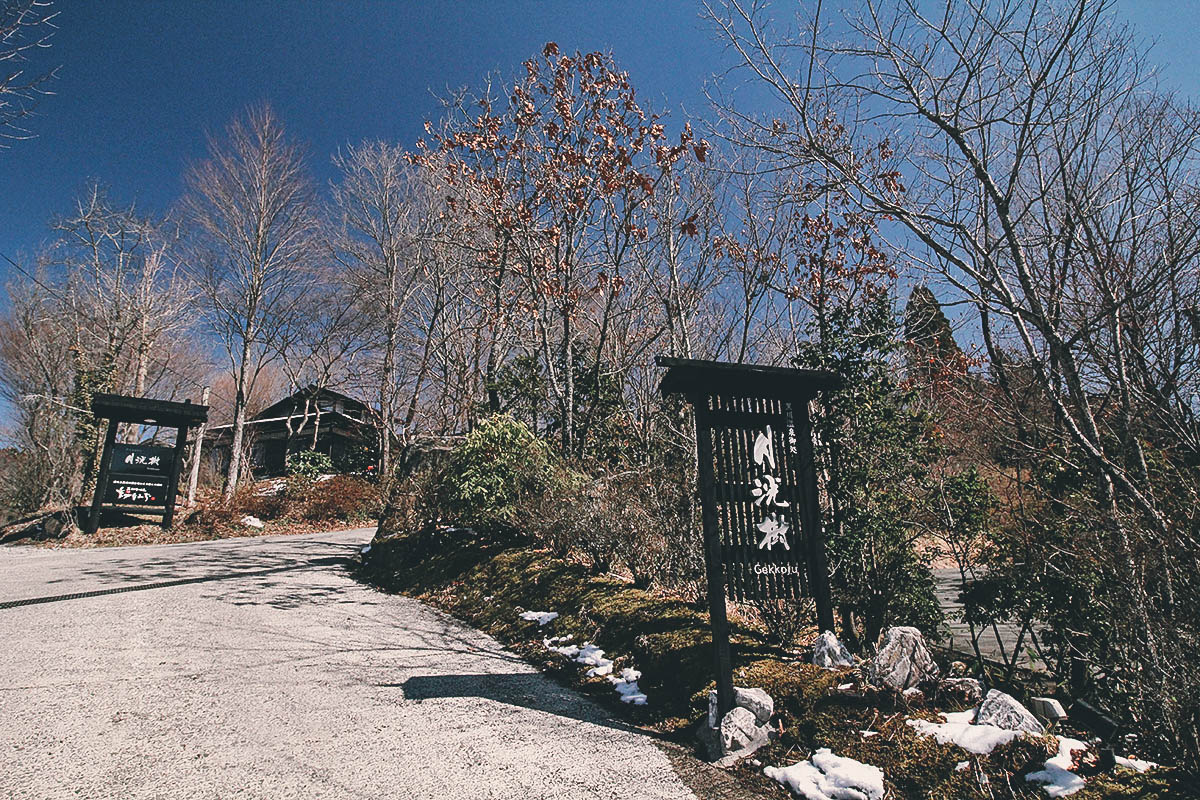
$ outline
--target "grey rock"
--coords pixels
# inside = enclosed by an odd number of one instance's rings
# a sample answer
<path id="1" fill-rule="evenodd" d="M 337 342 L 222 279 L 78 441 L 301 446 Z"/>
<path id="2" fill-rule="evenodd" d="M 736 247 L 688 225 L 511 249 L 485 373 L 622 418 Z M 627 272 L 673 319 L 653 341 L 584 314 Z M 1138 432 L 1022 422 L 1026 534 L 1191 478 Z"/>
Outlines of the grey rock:
<path id="1" fill-rule="evenodd" d="M 1067 714 L 1061 703 L 1056 698 L 1042 697 L 1034 697 L 1030 699 L 1030 709 L 1034 715 L 1042 719 L 1054 722 L 1067 718 Z"/>
<path id="2" fill-rule="evenodd" d="M 773 699 L 763 690 L 759 688 L 747 688 L 735 687 L 735 705 L 749 711 L 754 714 L 757 722 L 761 725 L 768 723 L 774 712 Z"/>
<path id="3" fill-rule="evenodd" d="M 939 668 L 932 658 L 925 644 L 923 636 L 918 629 L 911 627 L 891 627 L 883 634 L 876 654 L 866 670 L 868 680 L 875 686 L 901 692 L 924 682 L 936 680 L 939 674 Z"/>
<path id="4" fill-rule="evenodd" d="M 817 666 L 829 669 L 834 669 L 853 666 L 853 662 L 850 652 L 832 631 L 825 631 L 819 636 L 814 645 L 812 657 L 812 663 Z"/>
<path id="5" fill-rule="evenodd" d="M 983 697 L 983 686 L 977 679 L 961 677 L 943 679 L 938 685 L 938 696 L 941 700 L 954 702 L 964 705 L 977 705 Z"/>
<path id="6" fill-rule="evenodd" d="M 746 709 L 754 714 L 759 724 L 766 724 L 770 719 L 774 711 L 773 699 L 763 690 L 758 688 L 747 688 L 734 686 L 734 706 Z M 711 728 L 717 728 L 718 710 L 717 695 L 716 691 L 709 691 L 708 724 Z"/>
<path id="7" fill-rule="evenodd" d="M 734 707 L 721 721 L 720 732 L 722 748 L 726 754 L 731 754 L 736 752 L 756 749 L 767 742 L 769 738 L 767 728 L 759 724 L 753 712 L 740 707 Z"/>
<path id="8" fill-rule="evenodd" d="M 1026 732 L 1039 735 L 1045 732 L 1044 726 L 1018 701 L 1009 695 L 996 689 L 988 690 L 976 716 L 975 724 L 988 724 L 1006 730 Z"/>
<path id="9" fill-rule="evenodd" d="M 698 734 L 707 751 L 711 760 L 722 766 L 731 766 L 737 761 L 748 756 L 769 741 L 771 733 L 769 722 L 774 710 L 772 698 L 762 689 L 734 687 L 734 706 L 718 724 L 717 696 L 715 691 L 709 692 L 709 708 L 706 724 L 702 722 Z"/>

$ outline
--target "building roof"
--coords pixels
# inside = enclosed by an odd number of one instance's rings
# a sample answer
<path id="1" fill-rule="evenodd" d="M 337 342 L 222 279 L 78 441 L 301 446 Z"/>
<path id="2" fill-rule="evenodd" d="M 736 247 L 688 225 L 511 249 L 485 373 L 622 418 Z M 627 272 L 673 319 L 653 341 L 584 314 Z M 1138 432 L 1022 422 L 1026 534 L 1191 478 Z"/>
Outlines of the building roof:
<path id="1" fill-rule="evenodd" d="M 252 421 L 265 421 L 270 418 L 281 417 L 285 419 L 290 416 L 289 411 L 298 405 L 302 405 L 306 399 L 319 398 L 325 398 L 342 401 L 345 408 L 363 413 L 372 411 L 370 406 L 354 397 L 326 387 L 319 387 L 311 385 L 298 389 L 268 406 L 252 417 Z"/>

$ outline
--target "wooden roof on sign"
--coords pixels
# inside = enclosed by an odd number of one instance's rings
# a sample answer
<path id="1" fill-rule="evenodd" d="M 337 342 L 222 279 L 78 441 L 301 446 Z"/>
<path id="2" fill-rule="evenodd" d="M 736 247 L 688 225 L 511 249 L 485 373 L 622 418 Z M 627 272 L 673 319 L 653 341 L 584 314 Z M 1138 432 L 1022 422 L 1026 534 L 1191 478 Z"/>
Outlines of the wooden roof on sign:
<path id="1" fill-rule="evenodd" d="M 129 423 L 157 425 L 171 427 L 192 427 L 207 420 L 208 406 L 200 405 L 189 402 L 176 402 L 104 393 L 95 393 L 92 399 L 92 411 L 95 417 Z"/>
<path id="2" fill-rule="evenodd" d="M 656 358 L 657 365 L 667 370 L 660 383 L 660 390 L 664 396 L 672 394 L 697 395 L 719 394 L 723 395 L 760 397 L 787 400 L 808 400 L 820 392 L 836 389 L 841 386 L 840 376 L 828 371 L 664 357 Z"/>

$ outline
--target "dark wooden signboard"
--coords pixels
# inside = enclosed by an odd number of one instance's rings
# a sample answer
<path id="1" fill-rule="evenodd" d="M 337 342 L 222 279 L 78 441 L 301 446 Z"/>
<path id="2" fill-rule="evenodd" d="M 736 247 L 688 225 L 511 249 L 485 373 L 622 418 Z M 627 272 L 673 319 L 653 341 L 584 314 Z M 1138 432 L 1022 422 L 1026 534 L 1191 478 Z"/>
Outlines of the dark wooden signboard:
<path id="1" fill-rule="evenodd" d="M 716 669 L 719 712 L 722 716 L 733 706 L 732 665 L 725 594 L 737 601 L 814 598 L 820 629 L 833 629 L 833 616 L 822 532 L 808 403 L 821 391 L 838 387 L 838 377 L 828 372 L 660 357 L 658 365 L 667 369 L 660 386 L 663 395 L 682 394 L 692 406 L 695 414 L 699 487 L 704 533 L 707 577 Z"/>
<path id="2" fill-rule="evenodd" d="M 174 508 L 184 448 L 189 428 L 207 420 L 207 406 L 99 393 L 92 398 L 93 415 L 108 421 L 95 492 L 86 527 L 88 533 L 94 533 L 98 528 L 103 505 L 161 509 L 164 528 L 173 523 Z M 173 427 L 177 429 L 175 447 L 132 444 L 120 444 L 115 441 L 119 423 Z"/>
<path id="3" fill-rule="evenodd" d="M 802 518 L 804 502 L 795 427 L 788 404 L 778 400 L 713 394 L 699 416 L 709 431 L 714 482 L 710 500 L 716 509 L 720 531 L 720 556 L 726 592 L 733 599 L 744 602 L 748 600 L 797 599 L 806 596 L 809 544 Z"/>

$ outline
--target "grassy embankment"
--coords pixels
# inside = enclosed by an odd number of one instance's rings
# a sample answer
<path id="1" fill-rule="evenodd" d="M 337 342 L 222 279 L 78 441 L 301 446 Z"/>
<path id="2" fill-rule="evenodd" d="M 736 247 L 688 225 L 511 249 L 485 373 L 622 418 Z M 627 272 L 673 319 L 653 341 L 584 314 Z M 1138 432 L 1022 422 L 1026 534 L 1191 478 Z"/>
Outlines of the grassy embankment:
<path id="1" fill-rule="evenodd" d="M 417 597 L 486 632 L 563 683 L 571 684 L 650 733 L 684 742 L 705 711 L 712 670 L 707 614 L 685 601 L 641 591 L 614 577 L 591 575 L 585 567 L 524 546 L 493 542 L 463 530 L 421 536 L 390 530 L 386 517 L 360 571 L 363 578 L 385 590 Z M 734 622 L 735 684 L 763 688 L 775 699 L 779 738 L 755 757 L 765 764 L 792 764 L 822 747 L 882 768 L 894 798 L 1038 798 L 1046 795 L 1022 776 L 1038 769 L 1056 747 L 1049 737 L 1019 739 L 982 757 L 916 734 L 904 721 L 915 716 L 937 719 L 932 710 L 911 708 L 898 698 L 869 691 L 841 692 L 837 686 L 858 681 L 857 671 L 828 671 L 801 662 L 795 655 L 771 644 L 762 630 Z M 584 677 L 587 670 L 544 647 L 543 637 L 570 635 L 574 643 L 592 642 L 616 660 L 616 670 L 630 666 L 642 672 L 640 687 L 650 697 L 647 706 L 623 705 L 606 680 Z M 1112 775 L 1088 775 L 1088 785 L 1073 798 L 1200 798 L 1178 771 L 1162 769 L 1140 775 L 1120 768 Z M 738 779 L 768 796 L 783 796 L 783 789 L 763 778 L 760 767 L 746 763 L 737 768 Z M 556 611 L 560 617 L 544 627 L 519 619 L 521 611 Z M 964 760 L 971 764 L 968 769 L 954 769 Z"/>

